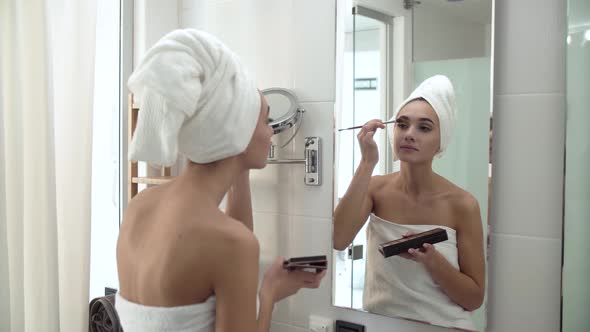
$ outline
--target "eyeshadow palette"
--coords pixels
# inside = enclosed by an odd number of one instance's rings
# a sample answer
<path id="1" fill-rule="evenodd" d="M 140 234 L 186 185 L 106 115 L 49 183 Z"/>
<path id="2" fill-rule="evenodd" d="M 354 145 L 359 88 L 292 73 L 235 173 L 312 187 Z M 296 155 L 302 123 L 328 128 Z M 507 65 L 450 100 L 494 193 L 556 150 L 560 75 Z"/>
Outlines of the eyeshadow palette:
<path id="1" fill-rule="evenodd" d="M 315 269 L 315 271 L 319 273 L 322 269 L 323 270 L 327 269 L 327 257 L 324 255 L 320 256 L 311 256 L 297 257 L 291 258 L 283 262 L 283 268 L 290 270 L 290 271 L 298 269 L 300 270 Z"/>
<path id="2" fill-rule="evenodd" d="M 388 257 L 405 253 L 410 249 L 420 249 L 426 243 L 434 244 L 448 240 L 448 238 L 446 230 L 441 228 L 436 228 L 431 230 L 415 234 L 410 236 L 380 244 L 378 248 L 379 252 L 385 257 Z"/>

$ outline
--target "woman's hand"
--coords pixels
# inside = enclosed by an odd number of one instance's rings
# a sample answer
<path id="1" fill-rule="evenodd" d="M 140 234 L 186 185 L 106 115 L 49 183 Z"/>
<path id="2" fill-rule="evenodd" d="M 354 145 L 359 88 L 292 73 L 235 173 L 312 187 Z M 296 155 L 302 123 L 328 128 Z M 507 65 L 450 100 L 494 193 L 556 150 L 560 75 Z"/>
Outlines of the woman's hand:
<path id="1" fill-rule="evenodd" d="M 326 269 L 320 273 L 307 272 L 298 270 L 290 271 L 283 268 L 284 258 L 278 257 L 264 275 L 260 290 L 260 296 L 268 299 L 275 303 L 283 299 L 296 293 L 300 288 L 318 288 L 322 279 L 326 273 Z"/>
<path id="2" fill-rule="evenodd" d="M 384 129 L 385 126 L 380 119 L 374 119 L 369 121 L 365 124 L 357 135 L 357 137 L 360 147 L 362 156 L 362 160 L 370 165 L 376 165 L 379 159 L 379 154 L 377 145 L 373 138 L 375 133 L 378 128 Z"/>
<path id="3" fill-rule="evenodd" d="M 428 243 L 424 243 L 421 249 L 409 249 L 407 253 L 400 254 L 401 257 L 425 264 L 427 266 L 435 266 L 439 260 L 442 256 L 436 249 L 433 245 Z M 416 233 L 410 231 L 403 235 L 404 238 L 409 237 Z"/>

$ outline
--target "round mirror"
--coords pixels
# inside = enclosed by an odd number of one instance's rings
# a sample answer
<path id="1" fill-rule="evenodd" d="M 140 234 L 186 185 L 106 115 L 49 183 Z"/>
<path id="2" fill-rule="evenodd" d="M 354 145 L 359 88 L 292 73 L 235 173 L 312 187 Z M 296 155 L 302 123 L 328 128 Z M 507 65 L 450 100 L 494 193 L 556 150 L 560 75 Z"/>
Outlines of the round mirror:
<path id="1" fill-rule="evenodd" d="M 279 133 L 284 130 L 293 127 L 300 119 L 303 110 L 299 108 L 298 102 L 297 98 L 293 92 L 287 89 L 279 88 L 269 88 L 262 91 L 270 107 L 269 122 L 270 125 L 273 129 L 275 134 Z"/>

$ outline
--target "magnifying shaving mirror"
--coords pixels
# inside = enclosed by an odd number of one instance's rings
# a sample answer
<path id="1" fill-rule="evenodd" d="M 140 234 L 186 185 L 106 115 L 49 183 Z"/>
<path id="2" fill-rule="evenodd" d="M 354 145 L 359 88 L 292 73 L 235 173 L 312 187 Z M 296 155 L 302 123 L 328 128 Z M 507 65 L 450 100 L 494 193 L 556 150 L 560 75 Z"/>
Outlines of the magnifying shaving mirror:
<path id="1" fill-rule="evenodd" d="M 298 100 L 295 94 L 290 90 L 282 88 L 269 88 L 262 91 L 270 107 L 269 124 L 273 129 L 275 135 L 287 129 L 289 129 L 301 121 L 304 110 L 300 108 Z"/>

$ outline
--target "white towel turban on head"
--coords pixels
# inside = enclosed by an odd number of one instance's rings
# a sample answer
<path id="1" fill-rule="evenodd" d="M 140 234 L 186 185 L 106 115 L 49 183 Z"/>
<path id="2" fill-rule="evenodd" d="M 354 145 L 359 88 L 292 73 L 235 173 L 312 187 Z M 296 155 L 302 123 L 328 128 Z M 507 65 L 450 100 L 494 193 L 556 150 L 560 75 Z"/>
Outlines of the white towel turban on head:
<path id="1" fill-rule="evenodd" d="M 422 98 L 431 105 L 438 117 L 440 125 L 440 149 L 436 156 L 441 158 L 450 143 L 455 125 L 457 109 L 454 90 L 450 80 L 445 76 L 441 75 L 437 75 L 424 80 L 397 109 L 390 120 L 396 119 L 401 109 L 411 101 Z M 393 157 L 395 161 L 399 159 L 395 153 L 394 144 L 394 139 L 393 130 L 387 132 L 390 138 L 393 153 Z"/>
<path id="2" fill-rule="evenodd" d="M 196 163 L 208 163 L 237 155 L 245 150 L 255 130 L 260 112 L 260 95 L 253 81 L 248 76 L 236 55 L 215 37 L 207 33 L 191 29 L 183 29 L 170 32 L 149 49 L 129 79 L 128 86 L 135 97 L 140 110 L 136 129 L 129 150 L 129 159 L 143 161 L 165 166 L 169 166 L 175 163 L 179 153 Z"/>

